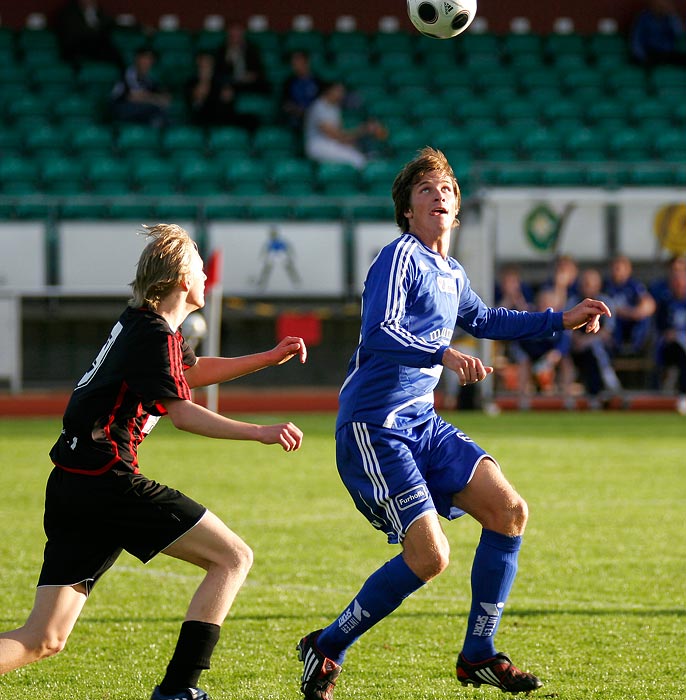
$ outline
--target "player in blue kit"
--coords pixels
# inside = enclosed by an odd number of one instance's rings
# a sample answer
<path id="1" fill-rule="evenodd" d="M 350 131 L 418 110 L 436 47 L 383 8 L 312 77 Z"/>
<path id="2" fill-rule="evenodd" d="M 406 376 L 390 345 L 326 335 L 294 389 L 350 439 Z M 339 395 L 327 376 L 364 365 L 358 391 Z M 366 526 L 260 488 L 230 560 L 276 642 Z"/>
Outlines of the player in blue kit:
<path id="1" fill-rule="evenodd" d="M 449 346 L 456 325 L 477 338 L 512 339 L 536 337 L 585 326 L 588 333 L 598 331 L 600 315 L 610 314 L 606 304 L 588 298 L 566 312 L 529 312 L 487 307 L 472 289 L 462 265 L 448 255 L 452 230 L 457 224 L 461 195 L 451 167 L 442 152 L 426 147 L 398 173 L 392 188 L 396 220 L 403 234 L 383 248 L 370 267 L 363 291 L 360 340 L 341 390 L 336 433 L 336 449 L 338 472 L 356 505 L 374 527 L 386 533 L 389 543 L 400 543 L 402 551 L 372 574 L 342 613 L 329 626 L 306 635 L 298 644 L 299 656 L 304 665 L 300 688 L 307 700 L 331 700 L 346 652 L 355 640 L 398 607 L 404 599 L 443 571 L 449 563 L 449 544 L 439 522 L 439 515 L 449 520 L 468 512 L 484 527 L 472 567 L 472 602 L 464 645 L 457 659 L 457 677 L 462 684 L 489 684 L 510 692 L 531 691 L 543 685 L 539 679 L 516 668 L 505 654 L 496 652 L 494 638 L 517 568 L 517 559 L 527 518 L 527 505 L 506 479 L 494 459 L 457 428 L 443 420 L 434 410 L 433 393 L 443 368 L 455 372 L 462 386 L 479 382 L 494 370 L 475 358 Z"/>

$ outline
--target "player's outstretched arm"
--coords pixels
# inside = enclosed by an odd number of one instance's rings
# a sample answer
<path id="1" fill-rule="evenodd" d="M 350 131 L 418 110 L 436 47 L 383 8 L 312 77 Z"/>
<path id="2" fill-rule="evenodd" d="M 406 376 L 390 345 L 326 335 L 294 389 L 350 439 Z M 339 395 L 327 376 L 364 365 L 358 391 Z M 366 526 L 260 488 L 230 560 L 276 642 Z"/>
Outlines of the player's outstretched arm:
<path id="1" fill-rule="evenodd" d="M 602 301 L 586 298 L 571 309 L 563 313 L 563 324 L 565 329 L 572 330 L 585 326 L 585 333 L 597 333 L 600 328 L 600 316 L 605 315 L 609 317 L 612 315 L 609 308 Z"/>
<path id="2" fill-rule="evenodd" d="M 288 336 L 283 339 L 272 349 L 264 352 L 238 357 L 229 358 L 217 357 L 200 357 L 195 365 L 184 372 L 186 379 L 191 388 L 206 386 L 229 381 L 265 368 L 283 364 L 298 355 L 301 363 L 305 363 L 307 358 L 307 348 L 301 337 Z"/>
<path id="3" fill-rule="evenodd" d="M 174 425 L 178 429 L 212 438 L 255 441 L 265 444 L 280 444 L 285 451 L 298 450 L 302 443 L 303 435 L 301 430 L 291 422 L 282 423 L 271 425 L 261 425 L 237 421 L 218 414 L 190 401 L 181 399 L 168 399 L 161 401 Z"/>

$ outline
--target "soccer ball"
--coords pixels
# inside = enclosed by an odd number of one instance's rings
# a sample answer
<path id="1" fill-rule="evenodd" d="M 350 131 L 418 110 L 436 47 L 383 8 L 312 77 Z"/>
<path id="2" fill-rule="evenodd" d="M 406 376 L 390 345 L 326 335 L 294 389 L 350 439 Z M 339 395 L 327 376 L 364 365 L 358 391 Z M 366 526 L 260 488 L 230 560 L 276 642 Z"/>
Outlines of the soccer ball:
<path id="1" fill-rule="evenodd" d="M 477 4 L 476 0 L 407 0 L 407 10 L 410 20 L 419 32 L 429 37 L 441 39 L 446 39 L 454 37 L 465 31 L 476 16 Z"/>

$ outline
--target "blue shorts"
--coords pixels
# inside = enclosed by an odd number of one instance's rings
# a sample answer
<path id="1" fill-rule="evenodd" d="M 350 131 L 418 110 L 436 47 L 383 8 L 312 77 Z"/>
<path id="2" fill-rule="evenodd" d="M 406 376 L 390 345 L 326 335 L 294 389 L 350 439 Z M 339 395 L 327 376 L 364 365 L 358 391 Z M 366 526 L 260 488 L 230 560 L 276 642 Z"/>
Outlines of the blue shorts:
<path id="1" fill-rule="evenodd" d="M 461 516 L 465 512 L 452 505 L 453 495 L 463 490 L 470 481 L 479 462 L 489 455 L 466 435 L 437 415 L 433 415 L 426 423 L 404 430 L 389 429 L 365 423 L 353 422 L 341 426 L 336 435 L 336 455 L 339 474 L 360 512 L 378 529 L 386 533 L 389 543 L 396 544 L 402 542 L 411 524 L 425 512 L 433 511 L 450 520 Z"/>

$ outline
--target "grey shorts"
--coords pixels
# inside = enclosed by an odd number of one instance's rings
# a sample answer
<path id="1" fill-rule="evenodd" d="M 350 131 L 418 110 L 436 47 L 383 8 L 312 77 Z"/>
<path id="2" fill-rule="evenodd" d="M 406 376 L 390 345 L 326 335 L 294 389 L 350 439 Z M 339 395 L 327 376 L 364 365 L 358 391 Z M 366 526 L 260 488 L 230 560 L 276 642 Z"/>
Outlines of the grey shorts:
<path id="1" fill-rule="evenodd" d="M 176 490 L 153 481 L 140 474 L 111 471 L 99 476 L 69 473 L 55 466 L 47 482 L 44 521 L 44 527 L 47 538 L 38 586 L 72 585 L 83 582 L 89 591 L 95 583 L 114 563 L 122 551 L 127 551 L 145 563 L 195 526 L 206 512 L 205 507 Z"/>

